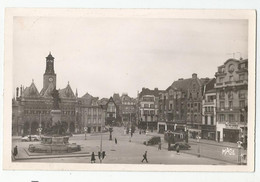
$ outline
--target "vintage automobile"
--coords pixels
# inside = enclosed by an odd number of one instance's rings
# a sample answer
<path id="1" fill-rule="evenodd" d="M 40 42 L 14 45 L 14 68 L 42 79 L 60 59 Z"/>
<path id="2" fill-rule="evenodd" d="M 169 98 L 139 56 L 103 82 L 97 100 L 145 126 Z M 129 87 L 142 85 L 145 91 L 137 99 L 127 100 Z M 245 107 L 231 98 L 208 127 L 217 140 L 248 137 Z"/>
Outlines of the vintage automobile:
<path id="1" fill-rule="evenodd" d="M 179 150 L 189 150 L 190 149 L 190 145 L 186 144 L 188 143 L 180 142 L 178 142 L 174 144 L 169 147 L 169 151 L 170 150 L 176 151 L 177 146 L 179 145 Z"/>
<path id="2" fill-rule="evenodd" d="M 41 139 L 42 138 L 38 135 L 28 135 L 23 137 L 22 137 L 21 141 L 23 142 L 36 141 L 40 141 Z"/>
<path id="3" fill-rule="evenodd" d="M 147 141 L 142 142 L 145 144 L 143 145 L 155 145 L 160 143 L 161 142 L 161 138 L 159 136 L 155 136 L 151 138 Z"/>

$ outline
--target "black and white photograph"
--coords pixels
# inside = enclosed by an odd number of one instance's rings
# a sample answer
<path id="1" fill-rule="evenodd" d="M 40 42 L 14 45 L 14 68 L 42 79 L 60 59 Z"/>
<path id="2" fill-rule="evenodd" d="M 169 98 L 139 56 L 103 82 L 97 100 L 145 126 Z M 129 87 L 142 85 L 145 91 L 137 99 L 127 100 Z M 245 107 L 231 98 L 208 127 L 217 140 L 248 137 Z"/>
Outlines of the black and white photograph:
<path id="1" fill-rule="evenodd" d="M 4 160 L 6 168 L 15 169 L 45 169 L 51 166 L 56 169 L 95 170 L 108 168 L 108 170 L 144 170 L 167 171 L 177 170 L 187 171 L 191 170 L 234 171 L 252 171 L 254 167 L 255 85 L 255 12 L 248 10 L 233 11 L 229 10 L 188 11 L 160 10 L 76 10 L 72 11 L 44 10 L 34 11 L 30 14 L 25 10 L 17 13 L 11 8 L 8 15 L 10 25 L 5 27 L 7 31 L 5 69 L 5 89 L 9 90 L 5 97 L 5 116 L 4 129 L 6 140 L 4 144 L 4 154 L 8 155 Z"/>

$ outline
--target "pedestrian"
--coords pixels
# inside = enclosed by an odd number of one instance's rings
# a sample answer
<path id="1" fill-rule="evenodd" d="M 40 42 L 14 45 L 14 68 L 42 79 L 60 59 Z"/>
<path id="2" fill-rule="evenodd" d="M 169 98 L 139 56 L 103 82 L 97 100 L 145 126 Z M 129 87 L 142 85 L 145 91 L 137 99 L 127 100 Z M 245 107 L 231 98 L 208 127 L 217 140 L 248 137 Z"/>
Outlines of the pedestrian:
<path id="1" fill-rule="evenodd" d="M 177 144 L 176 149 L 177 155 L 179 155 L 179 151 L 180 149 L 179 144 Z"/>
<path id="2" fill-rule="evenodd" d="M 161 142 L 159 142 L 158 146 L 158 150 L 161 150 Z"/>
<path id="3" fill-rule="evenodd" d="M 19 147 L 15 146 L 13 152 L 14 159 L 18 154 L 18 148 Z"/>
<path id="4" fill-rule="evenodd" d="M 31 135 L 29 135 L 29 141 L 31 141 Z"/>
<path id="5" fill-rule="evenodd" d="M 117 138 L 115 138 L 115 144 L 117 144 Z"/>
<path id="6" fill-rule="evenodd" d="M 94 152 L 92 152 L 91 159 L 91 163 L 95 163 L 95 159 L 96 161 L 95 156 Z"/>
<path id="7" fill-rule="evenodd" d="M 142 162 L 142 164 L 145 159 L 146 163 L 148 163 L 147 156 L 147 151 L 145 151 L 144 155 L 143 153 L 143 158 L 141 162 Z"/>

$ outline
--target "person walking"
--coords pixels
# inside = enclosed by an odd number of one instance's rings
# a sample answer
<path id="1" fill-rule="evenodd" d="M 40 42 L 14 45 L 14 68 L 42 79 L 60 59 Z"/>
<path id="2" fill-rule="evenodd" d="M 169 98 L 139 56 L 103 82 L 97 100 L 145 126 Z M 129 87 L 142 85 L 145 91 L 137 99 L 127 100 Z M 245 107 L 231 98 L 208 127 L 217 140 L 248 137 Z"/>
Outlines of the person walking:
<path id="1" fill-rule="evenodd" d="M 146 163 L 148 163 L 147 156 L 147 152 L 146 150 L 143 156 L 143 158 L 141 162 L 142 162 L 142 164 L 145 159 Z"/>
<path id="2" fill-rule="evenodd" d="M 176 149 L 177 155 L 179 155 L 179 152 L 180 148 L 178 143 Z"/>
<path id="3" fill-rule="evenodd" d="M 13 152 L 14 159 L 18 154 L 18 148 L 19 147 L 15 146 Z"/>
<path id="4" fill-rule="evenodd" d="M 117 138 L 115 138 L 115 144 L 117 144 Z"/>
<path id="5" fill-rule="evenodd" d="M 161 142 L 159 142 L 158 146 L 158 150 L 161 150 Z"/>
<path id="6" fill-rule="evenodd" d="M 94 152 L 92 152 L 91 159 L 91 163 L 95 163 L 95 159 L 96 161 L 95 156 Z"/>

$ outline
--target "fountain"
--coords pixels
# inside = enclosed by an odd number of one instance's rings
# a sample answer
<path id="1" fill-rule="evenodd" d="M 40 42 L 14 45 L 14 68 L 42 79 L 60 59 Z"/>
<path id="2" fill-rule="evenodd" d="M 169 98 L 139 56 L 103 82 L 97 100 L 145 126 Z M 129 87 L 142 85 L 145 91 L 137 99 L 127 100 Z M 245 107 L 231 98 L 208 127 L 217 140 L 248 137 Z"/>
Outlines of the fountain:
<path id="1" fill-rule="evenodd" d="M 59 104 L 60 100 L 59 96 L 59 92 L 57 91 L 55 87 L 52 93 L 53 101 L 53 108 L 51 111 L 51 122 L 48 123 L 46 128 L 48 128 L 44 131 L 44 135 L 41 138 L 41 143 L 39 144 L 30 144 L 28 150 L 33 153 L 67 153 L 79 151 L 81 150 L 81 147 L 75 143 L 70 144 L 69 141 L 69 137 L 70 136 L 66 135 L 66 131 L 65 127 L 61 122 L 61 111 L 59 108 Z"/>

